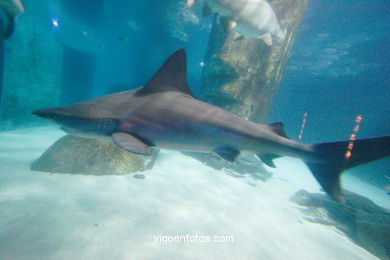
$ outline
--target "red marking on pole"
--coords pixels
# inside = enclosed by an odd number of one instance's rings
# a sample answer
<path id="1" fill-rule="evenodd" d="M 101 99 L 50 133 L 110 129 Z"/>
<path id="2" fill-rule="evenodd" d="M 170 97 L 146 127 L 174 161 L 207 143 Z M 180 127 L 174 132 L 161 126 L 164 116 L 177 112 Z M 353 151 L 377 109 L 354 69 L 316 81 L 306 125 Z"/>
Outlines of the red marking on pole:
<path id="1" fill-rule="evenodd" d="M 305 111 L 304 115 L 300 131 L 298 138 L 300 140 L 301 140 L 303 135 L 305 126 L 307 119 L 308 113 L 306 112 Z"/>
<path id="2" fill-rule="evenodd" d="M 350 159 L 350 158 L 352 154 L 352 152 L 348 150 L 347 150 L 345 154 L 345 159 Z"/>
<path id="3" fill-rule="evenodd" d="M 352 151 L 354 147 L 354 142 L 356 141 L 356 137 L 358 132 L 360 128 L 360 124 L 363 118 L 361 115 L 358 115 L 355 120 L 356 124 L 353 129 L 353 131 L 349 139 L 350 141 L 348 144 L 346 153 L 345 154 L 345 159 L 349 160 L 348 159 L 352 156 Z"/>

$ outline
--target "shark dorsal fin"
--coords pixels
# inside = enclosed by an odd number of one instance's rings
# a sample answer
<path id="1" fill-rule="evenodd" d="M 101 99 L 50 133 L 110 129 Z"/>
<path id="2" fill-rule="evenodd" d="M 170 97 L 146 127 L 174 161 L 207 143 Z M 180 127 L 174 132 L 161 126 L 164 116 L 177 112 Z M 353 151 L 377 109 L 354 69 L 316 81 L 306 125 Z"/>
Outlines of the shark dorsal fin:
<path id="1" fill-rule="evenodd" d="M 142 88 L 137 92 L 137 95 L 146 95 L 148 94 L 166 91 L 175 91 L 184 93 L 188 95 L 193 96 L 193 95 L 187 83 L 186 68 L 186 53 L 184 49 L 180 49 L 171 55 L 154 75 L 150 81 Z"/>

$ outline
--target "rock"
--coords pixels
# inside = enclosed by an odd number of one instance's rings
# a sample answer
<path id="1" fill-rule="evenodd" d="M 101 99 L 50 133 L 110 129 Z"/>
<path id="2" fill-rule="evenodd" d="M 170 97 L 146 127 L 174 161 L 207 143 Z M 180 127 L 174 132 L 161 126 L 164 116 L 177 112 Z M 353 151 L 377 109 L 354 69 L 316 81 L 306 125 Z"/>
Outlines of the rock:
<path id="1" fill-rule="evenodd" d="M 272 173 L 268 171 L 264 168 L 264 164 L 254 155 L 245 153 L 246 154 L 241 154 L 236 160 L 233 164 L 228 162 L 227 168 L 233 171 L 243 175 L 249 175 L 253 178 L 257 180 L 260 180 L 264 182 L 269 179 L 272 175 Z"/>
<path id="2" fill-rule="evenodd" d="M 137 179 L 145 179 L 146 176 L 143 174 L 135 174 L 133 177 Z"/>
<path id="3" fill-rule="evenodd" d="M 200 161 L 206 165 L 213 168 L 217 170 L 225 170 L 225 172 L 231 176 L 239 178 L 245 177 L 246 174 L 257 180 L 265 181 L 269 179 L 272 175 L 272 173 L 268 171 L 263 167 L 263 163 L 252 154 L 241 154 L 233 163 L 229 162 L 217 155 L 213 153 L 206 153 L 186 152 L 182 153 L 186 155 L 194 158 Z"/>
<path id="4" fill-rule="evenodd" d="M 389 215 L 386 216 L 382 214 L 371 214 L 367 215 L 363 214 L 358 214 L 356 217 L 356 234 L 358 238 L 359 243 L 365 247 L 368 251 L 373 252 L 378 252 L 375 254 L 383 259 L 390 260 L 390 219 Z"/>
<path id="5" fill-rule="evenodd" d="M 304 219 L 308 221 L 313 223 L 317 223 L 327 225 L 336 225 L 335 221 L 332 220 L 332 218 L 330 218 L 327 211 L 323 208 L 320 208 L 310 207 L 308 208 L 300 210 L 305 214 Z"/>
<path id="6" fill-rule="evenodd" d="M 158 151 L 155 151 L 152 156 L 143 156 L 134 154 L 126 151 L 113 143 L 94 139 L 78 137 L 67 135 L 60 139 L 46 150 L 37 160 L 33 162 L 31 169 L 35 171 L 41 171 L 55 173 L 73 173 L 80 174 L 103 175 L 123 175 L 152 168 Z"/>
<path id="7" fill-rule="evenodd" d="M 198 160 L 199 161 L 200 161 L 206 165 L 216 170 L 222 170 L 226 165 L 227 163 L 228 162 L 215 154 L 211 153 L 207 153 L 187 152 L 182 152 L 182 154 L 189 156 Z"/>
<path id="8" fill-rule="evenodd" d="M 308 221 L 321 224 L 332 225 L 347 235 L 356 243 L 382 259 L 390 260 L 390 216 L 389 212 L 378 206 L 368 199 L 360 195 L 344 190 L 343 192 L 345 200 L 345 204 L 339 204 L 326 195 L 317 193 L 309 193 L 304 190 L 300 190 L 293 195 L 290 200 L 305 208 L 300 209 L 305 216 L 304 218 Z"/>

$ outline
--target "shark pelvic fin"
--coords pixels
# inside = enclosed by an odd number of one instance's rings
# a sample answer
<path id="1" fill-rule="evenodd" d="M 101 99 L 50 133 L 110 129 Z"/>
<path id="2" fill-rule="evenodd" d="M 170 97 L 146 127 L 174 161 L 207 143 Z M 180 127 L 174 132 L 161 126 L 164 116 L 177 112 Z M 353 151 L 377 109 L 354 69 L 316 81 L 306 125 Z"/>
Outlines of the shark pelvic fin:
<path id="1" fill-rule="evenodd" d="M 238 157 L 240 153 L 241 152 L 233 148 L 229 147 L 220 147 L 213 151 L 217 154 L 224 159 L 230 162 L 234 162 L 237 157 Z"/>
<path id="2" fill-rule="evenodd" d="M 282 156 L 280 156 L 276 154 L 268 153 L 264 154 L 260 154 L 256 156 L 263 162 L 263 163 L 272 168 L 276 168 L 275 164 L 274 164 L 273 160 L 278 158 Z"/>
<path id="3" fill-rule="evenodd" d="M 132 152 L 138 154 L 147 155 L 151 155 L 150 146 L 146 144 L 142 141 L 130 134 L 122 132 L 118 132 L 111 135 L 115 143 L 127 151 Z"/>
<path id="4" fill-rule="evenodd" d="M 193 95 L 187 83 L 186 66 L 186 53 L 184 49 L 180 49 L 171 55 L 154 75 L 152 78 L 144 87 L 137 91 L 136 95 L 144 95 L 166 91 L 174 91 L 181 92 L 188 95 L 193 96 Z"/>
<path id="5" fill-rule="evenodd" d="M 282 156 L 276 154 L 270 153 L 264 153 L 262 154 L 258 154 L 257 156 L 263 163 L 272 168 L 276 168 L 275 164 L 274 164 L 273 160 L 278 158 Z M 285 132 L 284 128 L 284 124 L 281 122 L 276 122 L 271 124 L 270 123 L 269 127 L 272 132 L 278 135 L 283 137 L 288 138 Z"/>

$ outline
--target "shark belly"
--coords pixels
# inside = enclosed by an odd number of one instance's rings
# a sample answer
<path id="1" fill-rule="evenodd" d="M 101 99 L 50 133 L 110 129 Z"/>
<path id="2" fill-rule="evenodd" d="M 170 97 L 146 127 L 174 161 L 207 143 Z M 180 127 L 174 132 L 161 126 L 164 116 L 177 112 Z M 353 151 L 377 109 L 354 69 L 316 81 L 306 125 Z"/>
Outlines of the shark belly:
<path id="1" fill-rule="evenodd" d="M 245 137 L 241 136 L 238 134 L 218 127 L 197 122 L 186 122 L 179 120 L 168 122 L 156 122 L 152 125 L 142 125 L 138 124 L 134 127 L 125 131 L 139 138 L 149 145 L 164 149 L 185 151 L 204 152 L 212 152 L 221 147 L 226 147 L 228 146 L 241 151 Z"/>

